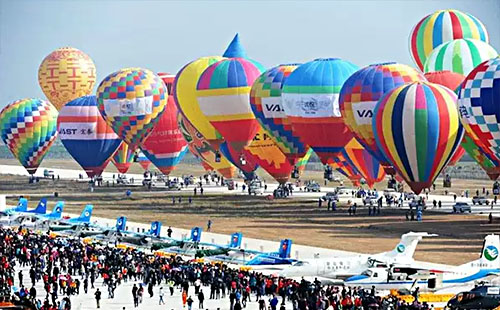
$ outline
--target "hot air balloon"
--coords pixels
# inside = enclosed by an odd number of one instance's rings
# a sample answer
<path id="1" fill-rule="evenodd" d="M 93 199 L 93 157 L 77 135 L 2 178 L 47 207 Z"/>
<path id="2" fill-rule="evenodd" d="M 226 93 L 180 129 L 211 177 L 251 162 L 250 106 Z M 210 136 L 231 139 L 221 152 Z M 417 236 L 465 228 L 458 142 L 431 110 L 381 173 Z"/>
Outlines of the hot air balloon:
<path id="1" fill-rule="evenodd" d="M 101 175 L 107 164 L 122 142 L 112 129 L 109 127 L 102 117 L 97 106 L 97 100 L 95 96 L 85 96 L 73 100 L 69 102 L 61 108 L 58 118 L 59 137 L 68 152 L 85 171 L 89 178 Z"/>
<path id="2" fill-rule="evenodd" d="M 254 161 L 280 184 L 285 184 L 289 179 L 295 167 L 294 164 L 289 161 L 271 137 L 271 136 L 266 130 L 259 126 L 259 130 L 248 147 L 247 145 L 243 151 L 243 155 L 245 159 L 252 159 L 249 161 Z"/>
<path id="3" fill-rule="evenodd" d="M 497 161 L 500 157 L 500 129 L 499 125 L 500 121 L 500 96 L 498 96 L 500 89 L 500 56 L 486 61 L 477 66 L 466 78 L 460 87 L 458 104 L 462 122 L 469 136 L 473 138 L 474 142 L 482 152 L 488 156 L 491 160 Z"/>
<path id="4" fill-rule="evenodd" d="M 308 149 L 301 139 L 293 134 L 290 122 L 285 114 L 281 101 L 281 95 L 283 84 L 288 77 L 300 64 L 290 64 L 288 65 L 281 65 L 273 68 L 261 74 L 253 84 L 250 94 L 250 102 L 252 110 L 256 118 L 264 129 L 269 133 L 271 137 L 288 159 L 293 165 L 299 158 L 304 156 Z"/>
<path id="5" fill-rule="evenodd" d="M 373 156 L 354 138 L 345 146 L 345 147 L 342 153 L 347 161 L 353 166 L 357 168 L 358 173 L 365 179 L 367 185 L 371 188 L 373 188 L 374 184 L 383 181 L 386 175 L 382 167 L 377 159 Z"/>
<path id="6" fill-rule="evenodd" d="M 137 161 L 142 168 L 146 171 L 150 169 L 149 168 L 152 162 L 146 156 L 142 151 L 139 151 L 137 154 Z"/>
<path id="7" fill-rule="evenodd" d="M 183 117 L 191 123 L 216 150 L 223 141 L 221 134 L 212 126 L 201 110 L 196 97 L 196 88 L 199 78 L 206 68 L 224 58 L 219 56 L 211 56 L 209 57 L 203 57 L 189 63 L 182 68 L 177 74 L 174 81 L 173 90 L 174 99 L 179 111 L 182 113 Z"/>
<path id="8" fill-rule="evenodd" d="M 472 138 L 466 133 L 462 142 L 461 145 L 466 152 L 479 164 L 486 173 L 491 180 L 496 180 L 500 175 L 500 162 L 496 160 L 492 160 L 480 149 Z"/>
<path id="9" fill-rule="evenodd" d="M 240 151 L 237 151 L 230 145 L 226 142 L 225 142 L 220 145 L 220 153 L 226 158 L 243 173 L 246 179 L 254 179 L 254 173 L 258 167 L 258 160 L 252 156 L 245 154 L 244 150 Z"/>
<path id="10" fill-rule="evenodd" d="M 444 86 L 451 90 L 455 91 L 463 81 L 466 77 L 464 75 L 446 70 L 442 71 L 438 71 L 430 72 L 424 74 L 425 78 L 430 82 Z"/>
<path id="11" fill-rule="evenodd" d="M 377 144 L 385 156 L 417 195 L 425 188 L 429 188 L 437 177 L 448 163 L 462 140 L 464 131 L 459 119 L 458 111 L 456 107 L 456 96 L 454 92 L 440 85 L 426 82 L 414 82 L 396 88 L 385 94 L 376 105 L 373 121 L 373 128 Z"/>
<path id="12" fill-rule="evenodd" d="M 198 103 L 202 112 L 206 117 L 212 126 L 223 136 L 226 143 L 227 143 L 238 152 L 251 142 L 258 129 L 258 123 L 251 109 L 249 99 L 250 90 L 253 83 L 264 70 L 260 64 L 254 61 L 242 58 L 228 58 L 213 64 L 207 68 L 199 78 L 197 86 L 197 95 Z"/>
<path id="13" fill-rule="evenodd" d="M 170 98 L 171 95 L 173 98 L 173 86 L 175 79 L 176 76 L 173 74 L 160 72 L 156 74 L 162 79 L 162 80 L 165 84 L 165 85 Z"/>
<path id="14" fill-rule="evenodd" d="M 309 148 L 305 155 L 298 160 L 295 165 L 299 172 L 299 174 L 306 170 L 306 166 L 310 158 L 314 151 L 310 148 Z"/>
<path id="15" fill-rule="evenodd" d="M 155 74 L 149 70 L 138 68 L 126 68 L 113 73 L 107 76 L 100 84 L 97 90 L 98 107 L 103 117 L 109 125 L 121 139 L 127 143 L 132 149 L 136 149 L 152 131 L 167 103 L 168 94 L 164 82 Z"/>
<path id="16" fill-rule="evenodd" d="M 357 71 L 348 78 L 343 85 L 340 94 L 339 102 L 340 110 L 346 124 L 364 148 L 374 156 L 384 167 L 387 172 L 392 175 L 396 172 L 390 167 L 389 163 L 377 146 L 372 128 L 372 123 L 373 111 L 378 100 L 387 92 L 406 83 L 416 81 L 425 80 L 424 76 L 415 69 L 409 66 L 392 62 L 388 63 L 374 64 L 361 69 Z"/>
<path id="17" fill-rule="evenodd" d="M 141 149 L 145 155 L 163 174 L 168 175 L 182 159 L 188 150 L 187 143 L 179 129 L 177 122 L 177 108 L 171 97 L 169 97 L 169 102 L 152 132 L 146 139 L 141 146 Z"/>
<path id="18" fill-rule="evenodd" d="M 38 73 L 38 79 L 41 89 L 52 104 L 59 110 L 68 102 L 77 98 L 91 94 L 96 80 L 96 68 L 91 58 L 86 54 L 76 48 L 68 47 L 56 49 L 44 59 L 40 65 Z"/>
<path id="19" fill-rule="evenodd" d="M 412 30 L 410 34 L 409 41 L 410 53 L 416 65 L 423 71 L 425 62 L 430 53 L 439 45 L 446 42 L 457 39 L 473 39 L 480 40 L 487 43 L 489 41 L 488 34 L 484 25 L 476 18 L 472 15 L 455 10 L 440 10 L 428 15 L 418 22 Z"/>
<path id="20" fill-rule="evenodd" d="M 330 166 L 350 180 L 354 186 L 360 186 L 360 182 L 362 178 L 362 176 L 354 165 L 349 161 L 345 157 L 343 153 L 337 153 L 336 156 L 332 157 L 329 162 Z"/>
<path id="21" fill-rule="evenodd" d="M 47 152 L 56 138 L 57 134 L 57 118 L 58 114 L 57 110 L 53 105 L 46 101 L 38 99 L 20 99 L 4 107 L 0 113 L 0 132 L 2 140 L 12 153 L 32 176 L 36 171 Z"/>
<path id="22" fill-rule="evenodd" d="M 466 75 L 482 62 L 495 57 L 498 55 L 497 51 L 487 43 L 478 40 L 466 39 L 458 39 L 444 43 L 435 48 L 429 55 L 425 63 L 424 68 L 425 72 L 448 70 L 459 74 Z"/>
<path id="23" fill-rule="evenodd" d="M 345 124 L 339 109 L 338 98 L 341 87 L 347 78 L 359 68 L 355 64 L 336 58 L 319 59 L 303 64 L 293 71 L 285 81 L 282 91 L 282 102 L 285 113 L 291 124 L 294 137 L 299 135 L 306 144 L 312 147 L 323 163 L 327 164 L 329 159 L 342 149 L 352 137 L 352 134 Z"/>
<path id="24" fill-rule="evenodd" d="M 188 146 L 192 153 L 218 172 L 224 177 L 228 179 L 234 178 L 236 174 L 236 168 L 225 157 L 221 156 L 201 134 L 200 132 L 196 130 L 192 124 L 190 124 L 179 112 L 178 117 L 178 124 L 180 130 L 188 144 Z"/>
<path id="25" fill-rule="evenodd" d="M 134 161 L 134 154 L 135 156 L 134 150 L 130 149 L 126 143 L 122 141 L 119 147 L 113 155 L 111 159 L 111 160 L 119 172 L 123 174 L 127 173 L 127 172 Z"/>

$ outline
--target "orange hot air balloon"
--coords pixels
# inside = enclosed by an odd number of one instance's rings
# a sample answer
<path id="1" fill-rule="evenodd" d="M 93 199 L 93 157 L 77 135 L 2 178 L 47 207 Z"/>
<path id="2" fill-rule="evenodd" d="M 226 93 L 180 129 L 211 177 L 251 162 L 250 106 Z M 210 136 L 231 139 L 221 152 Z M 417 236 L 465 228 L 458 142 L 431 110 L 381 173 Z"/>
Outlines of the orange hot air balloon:
<path id="1" fill-rule="evenodd" d="M 96 68 L 91 58 L 83 52 L 75 48 L 69 47 L 64 47 L 56 50 L 49 54 L 42 62 L 39 67 L 38 76 L 39 85 L 46 96 L 53 105 L 59 110 L 68 102 L 80 97 L 91 94 L 96 80 Z"/>
<path id="2" fill-rule="evenodd" d="M 432 83 L 438 84 L 446 87 L 453 91 L 455 91 L 465 79 L 465 76 L 461 74 L 449 71 L 436 71 L 434 72 L 429 72 L 424 74 L 428 81 Z"/>

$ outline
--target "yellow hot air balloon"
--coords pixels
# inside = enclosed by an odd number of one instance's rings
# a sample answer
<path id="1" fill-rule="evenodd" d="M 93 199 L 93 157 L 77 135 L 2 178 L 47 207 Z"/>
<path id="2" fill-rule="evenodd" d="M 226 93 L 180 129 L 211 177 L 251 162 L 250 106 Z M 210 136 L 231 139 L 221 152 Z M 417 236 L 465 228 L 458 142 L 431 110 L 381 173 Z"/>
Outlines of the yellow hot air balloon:
<path id="1" fill-rule="evenodd" d="M 208 57 L 202 57 L 187 64 L 177 73 L 173 87 L 173 96 L 179 110 L 182 114 L 206 139 L 213 147 L 217 148 L 223 141 L 223 139 L 219 132 L 212 126 L 201 110 L 196 97 L 196 89 L 199 78 L 205 70 L 206 68 L 224 58 L 219 56 L 210 56 Z"/>
<path id="2" fill-rule="evenodd" d="M 96 68 L 91 58 L 86 54 L 76 48 L 68 47 L 56 49 L 44 59 L 40 65 L 38 73 L 38 78 L 41 89 L 52 104 L 59 110 L 68 102 L 80 97 L 91 94 L 96 80 Z"/>

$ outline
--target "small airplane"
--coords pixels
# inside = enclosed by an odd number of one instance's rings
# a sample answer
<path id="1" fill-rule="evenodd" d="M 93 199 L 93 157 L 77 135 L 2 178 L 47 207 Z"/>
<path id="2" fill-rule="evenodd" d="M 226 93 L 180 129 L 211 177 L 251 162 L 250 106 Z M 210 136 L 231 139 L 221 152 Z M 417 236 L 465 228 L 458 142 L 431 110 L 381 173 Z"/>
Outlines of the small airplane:
<path id="1" fill-rule="evenodd" d="M 8 209 L 7 209 L 3 212 L 7 214 L 7 215 L 28 214 L 45 214 L 46 212 L 47 200 L 46 198 L 42 198 L 39 202 L 36 208 L 31 210 L 28 210 L 28 200 L 25 198 L 20 198 L 16 207 Z"/>
<path id="2" fill-rule="evenodd" d="M 53 218 L 46 218 L 49 224 L 54 221 L 59 224 L 53 225 L 49 225 L 49 229 L 52 231 L 62 231 L 67 230 L 73 226 L 84 225 L 89 225 L 93 209 L 93 206 L 89 204 L 85 206 L 81 213 L 81 215 L 77 217 L 68 219 L 61 219 L 61 216 L 57 219 Z"/>
<path id="3" fill-rule="evenodd" d="M 46 214 L 46 201 L 46 199 L 42 206 L 42 199 L 35 210 L 28 211 L 24 211 L 12 213 L 8 217 L 1 220 L 2 223 L 5 223 L 11 226 L 24 226 L 28 227 L 37 228 L 41 227 L 52 221 L 57 221 L 61 219 L 62 213 L 64 206 L 64 201 L 58 201 L 54 207 L 51 213 Z M 41 213 L 43 210 L 45 212 Z"/>
<path id="4" fill-rule="evenodd" d="M 121 216 L 117 218 L 116 223 L 114 228 L 111 228 L 93 224 L 90 223 L 81 225 L 79 224 L 71 225 L 70 227 L 64 226 L 59 227 L 54 229 L 62 229 L 58 231 L 65 234 L 66 234 L 83 238 L 90 237 L 94 237 L 97 239 L 104 241 L 110 241 L 113 237 L 115 233 L 125 230 L 126 220 L 125 216 Z"/>
<path id="5" fill-rule="evenodd" d="M 344 279 L 350 276 L 359 274 L 370 267 L 379 266 L 384 266 L 395 263 L 409 263 L 413 261 L 413 256 L 418 243 L 423 237 L 431 237 L 435 235 L 424 232 L 409 232 L 401 236 L 401 240 L 392 251 L 379 253 L 373 255 L 367 254 L 351 255 L 340 257 L 329 257 L 301 260 L 282 270 L 279 274 L 285 277 L 310 277 L 323 282 L 329 282 L 333 279 Z"/>
<path id="6" fill-rule="evenodd" d="M 360 274 L 346 279 L 345 284 L 350 286 L 370 288 L 374 286 L 378 289 L 406 289 L 412 291 L 418 287 L 420 291 L 437 291 L 452 287 L 457 287 L 472 286 L 475 282 L 488 280 L 488 277 L 500 275 L 500 261 L 499 257 L 500 239 L 499 235 L 486 235 L 480 257 L 480 259 L 458 266 L 452 266 L 416 261 L 406 264 L 392 264 L 387 267 L 375 267 L 369 268 Z"/>

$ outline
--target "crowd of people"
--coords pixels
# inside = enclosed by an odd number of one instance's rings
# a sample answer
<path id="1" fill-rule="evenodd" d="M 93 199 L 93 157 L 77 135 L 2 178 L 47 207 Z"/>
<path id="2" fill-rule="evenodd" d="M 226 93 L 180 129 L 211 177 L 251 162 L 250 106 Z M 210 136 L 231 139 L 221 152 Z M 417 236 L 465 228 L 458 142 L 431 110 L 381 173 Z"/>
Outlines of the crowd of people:
<path id="1" fill-rule="evenodd" d="M 115 289 L 124 283 L 134 282 L 130 293 L 130 309 L 139 306 L 144 298 L 158 298 L 158 304 L 165 305 L 165 309 L 171 309 L 169 299 L 174 298 L 175 289 L 181 292 L 182 304 L 189 309 L 204 309 L 204 303 L 206 299 L 220 300 L 218 309 L 242 310 L 250 302 L 257 302 L 259 309 L 265 310 L 270 309 L 326 310 L 335 309 L 416 309 L 417 305 L 408 305 L 395 298 L 384 298 L 376 296 L 374 288 L 370 291 L 333 286 L 324 286 L 318 281 L 312 282 L 300 281 L 265 275 L 255 272 L 229 268 L 225 265 L 186 261 L 173 256 L 161 256 L 131 248 L 124 249 L 91 243 L 86 243 L 79 239 L 42 234 L 23 229 L 0 228 L 0 304 L 8 302 L 23 306 L 27 309 L 48 310 L 72 310 L 72 300 L 75 295 L 90 294 L 94 297 L 96 309 L 100 307 L 102 297 L 115 298 Z M 41 293 L 34 287 L 37 285 L 44 288 Z M 426 305 L 418 304 L 418 309 L 426 309 Z"/>

